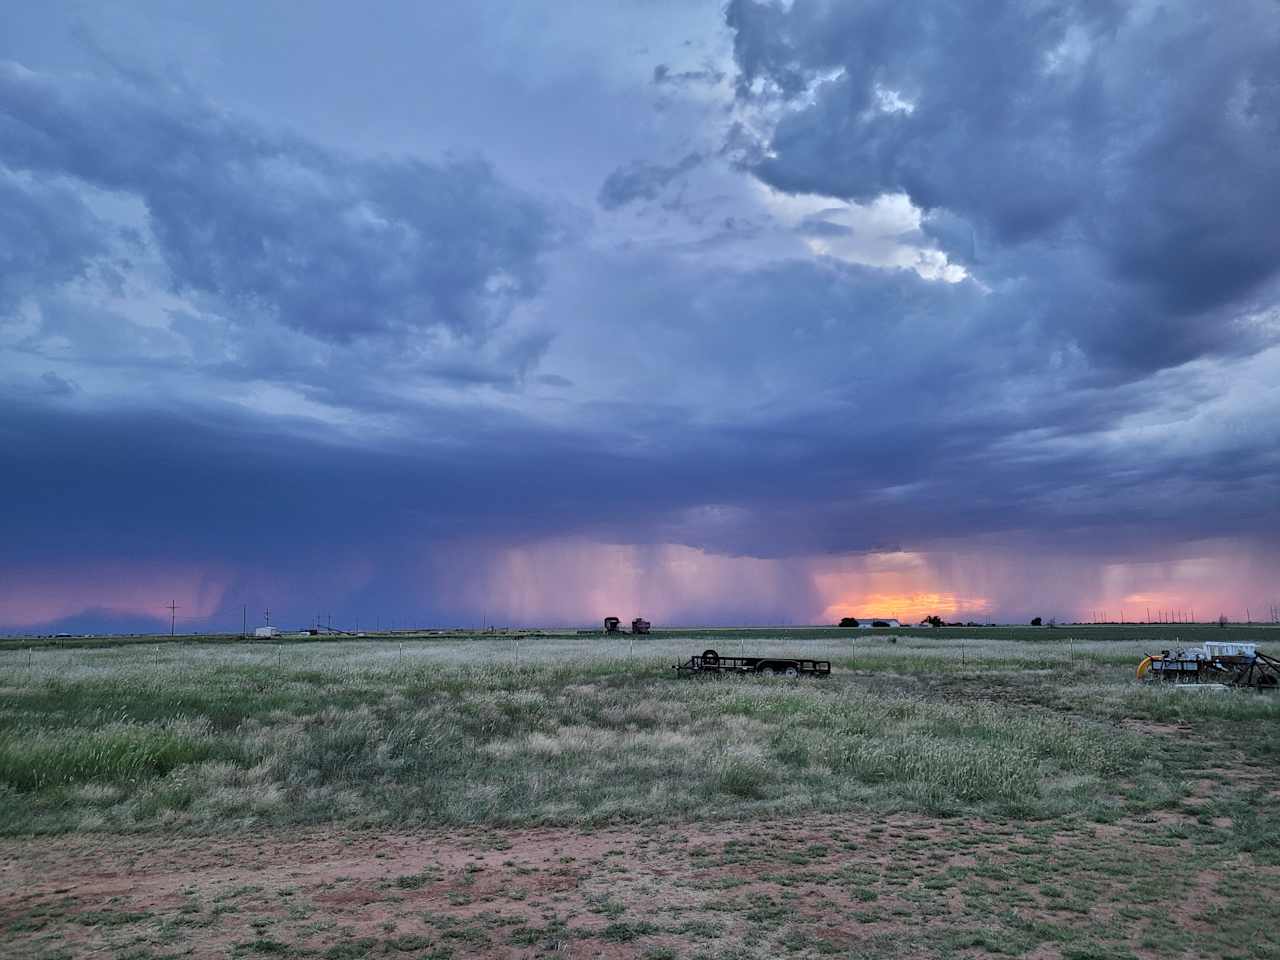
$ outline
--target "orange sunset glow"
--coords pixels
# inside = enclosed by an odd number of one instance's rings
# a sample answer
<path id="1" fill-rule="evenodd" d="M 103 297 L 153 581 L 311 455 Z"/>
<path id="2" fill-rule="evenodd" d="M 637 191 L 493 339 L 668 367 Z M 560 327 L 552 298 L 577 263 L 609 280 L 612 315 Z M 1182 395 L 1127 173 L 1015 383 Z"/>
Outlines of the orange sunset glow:
<path id="1" fill-rule="evenodd" d="M 961 597 L 951 593 L 929 592 L 908 593 L 874 593 L 842 600 L 825 607 L 822 619 L 836 621 L 844 617 L 893 617 L 905 624 L 915 623 L 927 616 L 938 615 L 945 619 L 964 618 L 984 615 L 990 607 L 990 601 L 985 598 Z"/>

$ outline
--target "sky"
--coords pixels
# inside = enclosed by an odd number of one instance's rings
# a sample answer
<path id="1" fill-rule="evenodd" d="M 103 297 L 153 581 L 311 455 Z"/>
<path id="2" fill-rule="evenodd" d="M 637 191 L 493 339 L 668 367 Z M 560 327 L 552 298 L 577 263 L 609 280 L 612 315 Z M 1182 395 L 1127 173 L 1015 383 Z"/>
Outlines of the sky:
<path id="1" fill-rule="evenodd" d="M 479 0 L 466 4 L 7 0 L 0 46 L 0 632 L 151 630 L 197 631 L 279 626 L 580 625 L 611 615 L 670 624 L 809 624 L 858 615 L 1004 622 L 1185 616 L 1267 619 L 1280 601 L 1280 12 L 1277 1 L 1188 2 L 881 0 Z"/>

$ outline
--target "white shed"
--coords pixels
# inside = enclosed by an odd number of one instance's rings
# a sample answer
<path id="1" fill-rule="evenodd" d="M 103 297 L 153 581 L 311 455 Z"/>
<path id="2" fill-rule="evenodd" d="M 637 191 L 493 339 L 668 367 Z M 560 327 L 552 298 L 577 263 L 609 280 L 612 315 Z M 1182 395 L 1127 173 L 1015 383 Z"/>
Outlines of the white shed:
<path id="1" fill-rule="evenodd" d="M 277 627 L 273 626 L 264 626 L 255 628 L 254 634 L 255 638 L 273 638 L 279 636 L 279 631 Z"/>

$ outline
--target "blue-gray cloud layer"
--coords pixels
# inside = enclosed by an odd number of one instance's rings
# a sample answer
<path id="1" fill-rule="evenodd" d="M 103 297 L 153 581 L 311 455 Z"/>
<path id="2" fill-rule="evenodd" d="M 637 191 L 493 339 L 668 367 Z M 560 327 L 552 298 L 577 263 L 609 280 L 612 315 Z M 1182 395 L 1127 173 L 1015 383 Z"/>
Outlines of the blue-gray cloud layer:
<path id="1" fill-rule="evenodd" d="M 175 288 L 216 297 L 239 314 L 263 313 L 291 328 L 340 343 L 371 334 L 394 334 L 439 326 L 481 337 L 503 316 L 512 299 L 529 295 L 538 284 L 537 257 L 549 235 L 545 214 L 527 197 L 500 182 L 482 161 L 356 160 L 230 115 L 184 88 L 155 78 L 114 76 L 77 81 L 39 76 L 13 63 L 0 65 L 0 161 L 8 170 L 11 191 L 15 172 L 33 178 L 17 206 L 29 206 L 67 180 L 139 200 Z M 76 268 L 85 218 L 68 209 L 52 210 L 63 230 L 14 267 L 19 276 Z"/>

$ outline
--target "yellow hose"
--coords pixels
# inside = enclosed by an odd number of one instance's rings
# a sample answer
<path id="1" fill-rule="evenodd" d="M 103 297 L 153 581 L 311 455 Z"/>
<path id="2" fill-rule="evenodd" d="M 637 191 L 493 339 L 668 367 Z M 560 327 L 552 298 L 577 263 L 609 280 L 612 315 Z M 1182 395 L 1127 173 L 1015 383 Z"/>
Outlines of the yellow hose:
<path id="1" fill-rule="evenodd" d="M 1136 674 L 1137 679 L 1141 680 L 1149 670 L 1153 661 L 1157 659 L 1163 659 L 1160 657 L 1148 656 L 1142 660 L 1137 669 Z"/>

